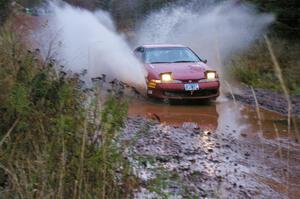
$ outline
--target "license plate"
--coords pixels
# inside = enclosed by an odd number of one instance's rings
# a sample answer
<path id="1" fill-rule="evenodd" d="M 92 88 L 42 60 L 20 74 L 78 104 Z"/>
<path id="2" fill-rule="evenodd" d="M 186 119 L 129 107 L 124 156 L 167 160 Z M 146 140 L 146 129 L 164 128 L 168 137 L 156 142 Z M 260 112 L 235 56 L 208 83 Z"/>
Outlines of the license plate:
<path id="1" fill-rule="evenodd" d="M 188 91 L 192 91 L 199 90 L 199 84 L 195 83 L 193 84 L 185 84 L 184 87 L 185 85 L 185 90 Z"/>

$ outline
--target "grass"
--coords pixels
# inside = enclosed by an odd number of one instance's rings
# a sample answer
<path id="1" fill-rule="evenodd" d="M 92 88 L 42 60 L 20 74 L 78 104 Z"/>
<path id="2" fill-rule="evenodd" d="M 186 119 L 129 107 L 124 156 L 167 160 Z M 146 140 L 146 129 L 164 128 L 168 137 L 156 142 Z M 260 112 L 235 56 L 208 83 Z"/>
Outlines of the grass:
<path id="1" fill-rule="evenodd" d="M 230 77 L 236 79 L 241 82 L 247 85 L 257 88 L 265 88 L 274 90 L 278 91 L 282 89 L 281 82 L 279 82 L 278 78 L 275 72 L 274 73 L 273 61 L 270 57 L 269 49 L 264 40 L 258 42 L 248 50 L 237 55 L 227 64 L 229 67 L 229 73 Z M 278 60 L 278 63 L 281 67 L 284 82 L 291 93 L 300 94 L 300 61 L 299 57 L 300 49 L 300 44 L 273 38 L 269 41 L 272 43 L 274 51 Z"/>
<path id="2" fill-rule="evenodd" d="M 133 175 L 128 161 L 123 157 L 121 148 L 116 141 L 127 113 L 127 102 L 120 96 L 111 95 L 104 101 L 99 101 L 97 93 L 85 91 L 81 88 L 80 74 L 68 74 L 61 70 L 56 70 L 58 63 L 50 59 L 49 63 L 42 63 L 39 59 L 39 50 L 29 51 L 22 45 L 17 35 L 12 32 L 9 27 L 3 27 L 0 32 L 0 157 L 0 198 L 130 198 L 137 185 L 137 180 Z"/>

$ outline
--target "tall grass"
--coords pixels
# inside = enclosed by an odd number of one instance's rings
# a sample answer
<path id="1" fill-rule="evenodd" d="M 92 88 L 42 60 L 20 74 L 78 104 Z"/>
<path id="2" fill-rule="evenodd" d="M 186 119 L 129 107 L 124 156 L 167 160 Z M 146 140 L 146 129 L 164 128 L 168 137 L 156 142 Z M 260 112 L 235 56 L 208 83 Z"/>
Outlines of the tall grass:
<path id="1" fill-rule="evenodd" d="M 269 49 L 264 40 L 258 42 L 248 50 L 237 55 L 228 63 L 229 67 L 229 75 L 243 83 L 256 88 L 267 88 L 275 90 L 281 90 L 282 88 L 281 84 L 277 76 L 274 72 L 273 64 L 274 64 L 272 59 L 270 59 Z M 275 38 L 271 38 L 269 43 L 272 43 L 274 53 L 277 57 L 277 61 L 281 68 L 282 76 L 287 88 L 293 93 L 300 94 L 300 61 L 299 56 L 300 50 L 300 46 L 298 43 L 294 43 L 284 40 Z"/>
<path id="2" fill-rule="evenodd" d="M 61 70 L 57 70 L 57 63 L 52 59 L 47 63 L 43 63 L 38 59 L 40 50 L 27 51 L 18 38 L 9 28 L 3 28 L 0 32 L 0 139 L 0 198 L 129 198 L 135 186 L 135 179 L 132 174 L 128 161 L 123 157 L 121 148 L 116 141 L 126 115 L 127 107 L 126 101 L 113 95 L 100 103 L 94 92 L 84 92 L 80 86 L 81 82 L 79 74 L 68 74 Z M 98 139 L 94 139 L 97 134 Z"/>
<path id="3" fill-rule="evenodd" d="M 259 42 L 248 51 L 241 54 L 234 58 L 230 64 L 232 66 L 230 72 L 232 77 L 250 86 L 255 99 L 256 109 L 261 133 L 262 131 L 262 115 L 260 114 L 259 107 L 253 87 L 267 88 L 282 91 L 287 103 L 287 123 L 288 136 L 290 137 L 293 125 L 295 129 L 295 135 L 298 141 L 300 136 L 297 127 L 296 118 L 292 118 L 292 108 L 291 93 L 300 94 L 300 60 L 299 58 L 300 48 L 299 44 L 275 39 L 271 39 L 265 36 L 263 41 Z M 289 170 L 290 158 L 290 146 L 288 143 L 287 152 L 287 161 L 286 159 L 287 170 Z M 280 153 L 280 159 L 283 159 L 282 152 L 282 148 L 280 142 L 278 144 L 278 150 L 275 151 Z M 279 135 L 278 129 L 274 123 L 274 130 L 278 138 Z M 286 177 L 286 183 L 289 184 L 289 175 L 287 172 Z M 287 186 L 287 194 L 289 194 L 289 186 Z"/>
<path id="4" fill-rule="evenodd" d="M 290 95 L 289 89 L 288 89 L 283 77 L 282 70 L 279 64 L 278 60 L 276 56 L 271 42 L 268 37 L 268 36 L 263 37 L 265 38 L 266 44 L 272 60 L 275 73 L 276 76 L 279 82 L 285 97 L 287 102 L 288 118 L 288 136 L 290 136 L 291 130 L 291 125 L 292 119 L 291 121 L 292 104 L 291 100 Z M 289 170 L 290 146 L 288 143 L 287 156 L 287 166 L 288 170 Z M 288 172 L 286 177 L 287 179 L 287 184 L 289 185 L 289 173 Z M 287 188 L 287 195 L 289 195 L 289 187 L 288 185 Z"/>

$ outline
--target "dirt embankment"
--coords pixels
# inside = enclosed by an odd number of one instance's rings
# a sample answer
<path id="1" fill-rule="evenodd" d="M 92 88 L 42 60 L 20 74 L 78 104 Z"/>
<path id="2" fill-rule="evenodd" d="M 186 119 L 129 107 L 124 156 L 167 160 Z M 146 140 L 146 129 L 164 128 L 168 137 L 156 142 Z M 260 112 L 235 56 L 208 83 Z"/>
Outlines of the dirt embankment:
<path id="1" fill-rule="evenodd" d="M 288 114 L 288 103 L 283 93 L 274 91 L 267 89 L 255 88 L 254 90 L 258 103 L 260 107 L 286 115 Z M 252 88 L 245 87 L 241 87 L 243 88 L 239 88 L 239 91 L 235 93 L 234 91 L 233 96 L 231 94 L 227 94 L 228 97 L 232 99 L 234 95 L 235 100 L 251 105 L 256 106 L 255 99 L 255 98 L 251 89 Z M 298 95 L 291 95 L 292 110 L 292 114 L 293 116 L 300 117 L 300 96 Z"/>

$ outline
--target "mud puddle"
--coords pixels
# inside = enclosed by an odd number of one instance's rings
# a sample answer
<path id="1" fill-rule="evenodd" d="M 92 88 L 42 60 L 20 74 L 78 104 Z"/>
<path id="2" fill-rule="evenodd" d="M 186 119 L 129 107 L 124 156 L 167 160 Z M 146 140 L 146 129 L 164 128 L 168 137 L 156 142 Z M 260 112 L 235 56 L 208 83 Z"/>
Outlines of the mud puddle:
<path id="1" fill-rule="evenodd" d="M 203 175 L 210 175 L 211 172 L 219 173 L 215 179 L 224 178 L 222 185 L 218 190 L 222 192 L 224 197 L 241 198 L 267 198 L 273 195 L 273 198 L 300 198 L 300 184 L 298 183 L 300 179 L 300 146 L 298 142 L 298 137 L 296 125 L 292 125 L 291 130 L 288 132 L 287 118 L 279 114 L 261 109 L 259 111 L 261 120 L 258 119 L 257 111 L 255 107 L 227 101 L 204 104 L 193 105 L 187 104 L 171 105 L 157 102 L 142 100 L 133 100 L 129 107 L 129 117 L 135 117 L 139 116 L 159 120 L 160 123 L 152 133 L 163 127 L 162 134 L 168 133 L 177 138 L 175 133 L 186 131 L 188 138 L 182 137 L 179 143 L 183 145 L 190 143 L 195 144 L 195 140 L 200 146 L 201 150 L 192 154 L 186 153 L 182 159 L 187 161 L 179 161 L 178 165 L 186 164 L 194 168 L 193 171 L 185 175 L 189 180 L 189 184 L 194 178 L 195 172 L 205 171 Z M 201 157 L 192 159 L 198 152 L 200 157 L 202 152 L 211 154 L 206 159 Z M 199 127 L 203 135 L 196 136 L 192 133 Z M 196 137 L 190 140 L 187 129 L 194 129 L 190 132 L 192 137 Z M 168 165 L 175 165 L 174 161 L 166 161 Z M 235 195 L 233 189 L 240 189 Z M 157 147 L 167 144 L 162 142 Z M 208 183 L 214 185 L 213 180 Z M 163 150 L 172 150 L 172 147 Z M 139 151 L 144 148 L 139 146 Z M 155 151 L 155 147 L 149 151 Z M 200 190 L 207 189 L 204 186 Z M 218 183 L 214 186 L 221 186 Z M 179 133 L 178 136 L 183 136 Z M 185 168 L 182 169 L 186 172 Z"/>

